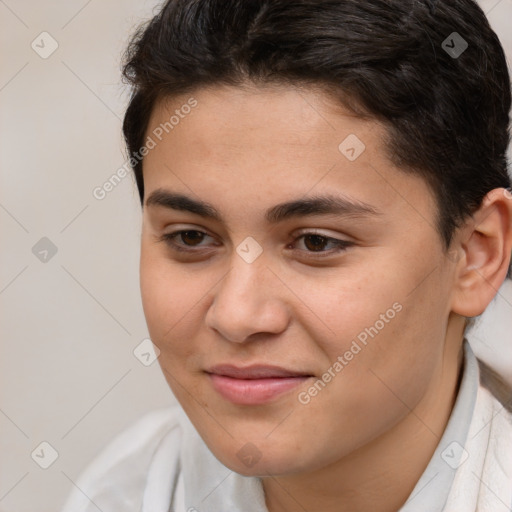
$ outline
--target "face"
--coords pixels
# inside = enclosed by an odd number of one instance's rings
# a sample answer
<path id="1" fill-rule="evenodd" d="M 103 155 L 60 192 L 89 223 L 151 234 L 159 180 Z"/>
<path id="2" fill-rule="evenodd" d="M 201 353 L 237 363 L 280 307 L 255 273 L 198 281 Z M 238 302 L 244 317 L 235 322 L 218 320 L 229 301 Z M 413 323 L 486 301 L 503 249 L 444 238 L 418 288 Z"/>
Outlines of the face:
<path id="1" fill-rule="evenodd" d="M 144 199 L 141 253 L 141 286 L 143 305 L 151 339 L 161 351 L 159 361 L 168 384 L 204 440 L 221 463 L 245 475 L 284 475 L 324 468 L 385 434 L 403 419 L 411 408 L 421 405 L 442 369 L 451 294 L 453 269 L 444 253 L 436 225 L 436 204 L 424 180 L 393 167 L 383 147 L 384 128 L 374 121 L 363 121 L 342 110 L 319 91 L 289 88 L 217 87 L 156 104 L 147 133 L 156 143 L 144 158 Z"/>

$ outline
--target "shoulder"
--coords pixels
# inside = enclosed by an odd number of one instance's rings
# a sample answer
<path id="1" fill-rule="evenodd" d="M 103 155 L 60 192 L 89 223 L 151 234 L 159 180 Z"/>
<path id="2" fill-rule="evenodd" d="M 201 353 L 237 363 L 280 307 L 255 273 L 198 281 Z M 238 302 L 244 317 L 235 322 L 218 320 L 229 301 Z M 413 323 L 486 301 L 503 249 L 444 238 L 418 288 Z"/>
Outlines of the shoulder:
<path id="1" fill-rule="evenodd" d="M 123 510 L 123 512 L 139 511 L 141 504 L 149 466 L 162 441 L 172 433 L 176 434 L 176 460 L 179 455 L 179 440 L 181 433 L 180 414 L 181 408 L 177 405 L 172 407 L 155 410 L 147 413 L 120 432 L 108 445 L 103 448 L 82 473 L 76 482 L 73 482 L 73 489 L 61 512 L 87 512 L 100 509 L 104 512 Z"/>

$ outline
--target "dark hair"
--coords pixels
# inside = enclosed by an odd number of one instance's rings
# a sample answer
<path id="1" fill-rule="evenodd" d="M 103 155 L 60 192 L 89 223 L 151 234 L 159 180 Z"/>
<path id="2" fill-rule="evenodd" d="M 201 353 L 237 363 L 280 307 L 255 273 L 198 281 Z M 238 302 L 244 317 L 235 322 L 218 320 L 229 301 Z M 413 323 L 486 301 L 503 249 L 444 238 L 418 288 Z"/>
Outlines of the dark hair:
<path id="1" fill-rule="evenodd" d="M 485 195 L 494 188 L 511 186 L 506 156 L 511 98 L 509 76 L 503 49 L 480 7 L 471 0 L 168 0 L 156 16 L 136 32 L 126 52 L 123 75 L 134 88 L 124 119 L 123 130 L 129 152 L 134 155 L 144 144 L 150 115 L 157 99 L 192 92 L 202 87 L 213 85 L 278 84 L 321 87 L 358 115 L 380 121 L 387 129 L 386 147 L 392 162 L 405 171 L 421 175 L 433 190 L 438 204 L 438 230 L 446 248 L 450 245 L 454 229 L 480 206 Z M 141 201 L 144 197 L 142 158 L 132 162 Z"/>

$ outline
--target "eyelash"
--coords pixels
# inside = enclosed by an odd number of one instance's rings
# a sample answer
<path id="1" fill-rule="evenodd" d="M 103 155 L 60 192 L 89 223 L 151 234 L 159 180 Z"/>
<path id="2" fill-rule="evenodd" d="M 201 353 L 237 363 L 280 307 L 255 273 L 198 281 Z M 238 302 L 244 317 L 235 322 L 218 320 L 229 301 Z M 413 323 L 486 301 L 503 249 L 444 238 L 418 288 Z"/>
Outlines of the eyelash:
<path id="1" fill-rule="evenodd" d="M 302 233 L 295 238 L 293 242 L 294 243 L 303 238 L 311 235 L 319 237 L 326 241 L 331 242 L 336 246 L 336 249 L 327 251 L 304 251 L 308 253 L 308 257 L 320 258 L 334 255 L 344 251 L 348 248 L 354 245 L 354 243 L 349 241 L 336 239 L 314 231 L 308 231 Z M 172 250 L 183 253 L 198 253 L 202 250 L 194 249 L 187 249 L 175 242 L 175 239 L 184 233 L 190 232 L 199 233 L 203 235 L 211 236 L 202 231 L 193 229 L 186 229 L 165 234 L 158 240 L 165 242 Z"/>

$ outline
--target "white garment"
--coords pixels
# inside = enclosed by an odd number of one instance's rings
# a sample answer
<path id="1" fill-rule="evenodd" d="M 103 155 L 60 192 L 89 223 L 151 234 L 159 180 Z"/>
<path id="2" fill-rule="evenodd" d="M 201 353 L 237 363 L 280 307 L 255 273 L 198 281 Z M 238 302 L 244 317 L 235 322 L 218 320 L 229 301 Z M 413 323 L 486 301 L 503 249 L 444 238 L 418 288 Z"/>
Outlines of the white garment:
<path id="1" fill-rule="evenodd" d="M 260 478 L 242 476 L 228 469 L 215 458 L 179 406 L 151 412 L 124 431 L 100 453 L 81 476 L 61 512 L 132 512 L 267 512 Z M 479 383 L 478 364 L 469 346 L 465 341 L 465 363 L 460 389 L 452 414 L 439 444 L 426 470 L 400 512 L 416 512 L 422 510 L 433 512 L 510 512 L 512 508 L 512 416 L 490 392 Z"/>

